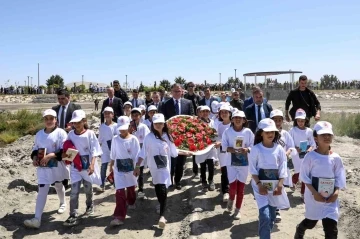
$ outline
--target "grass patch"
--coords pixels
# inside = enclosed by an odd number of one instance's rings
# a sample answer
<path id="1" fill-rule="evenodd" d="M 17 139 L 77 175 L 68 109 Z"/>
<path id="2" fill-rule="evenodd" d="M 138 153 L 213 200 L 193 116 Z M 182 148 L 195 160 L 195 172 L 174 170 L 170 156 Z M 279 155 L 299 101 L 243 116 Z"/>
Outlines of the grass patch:
<path id="1" fill-rule="evenodd" d="M 326 113 L 322 112 L 321 115 L 321 120 L 330 122 L 333 126 L 333 130 L 335 134 L 335 135 L 352 137 L 353 138 L 360 138 L 360 114 L 348 113 L 343 112 L 341 113 Z"/>
<path id="2" fill-rule="evenodd" d="M 15 113 L 5 112 L 0 114 L 0 141 L 3 143 L 8 144 L 13 142 L 19 138 L 28 134 L 34 135 L 39 129 L 43 128 L 43 124 L 42 115 L 40 111 L 36 112 L 32 112 L 27 110 L 20 110 Z"/>

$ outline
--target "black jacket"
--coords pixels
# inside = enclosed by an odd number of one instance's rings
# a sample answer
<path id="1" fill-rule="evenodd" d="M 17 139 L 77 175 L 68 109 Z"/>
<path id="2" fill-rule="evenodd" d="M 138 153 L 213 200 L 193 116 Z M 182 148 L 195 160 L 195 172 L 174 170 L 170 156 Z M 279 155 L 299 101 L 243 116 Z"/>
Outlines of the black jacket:
<path id="1" fill-rule="evenodd" d="M 241 111 L 243 110 L 244 102 L 244 101 L 240 99 L 238 100 L 233 99 L 233 100 L 230 101 L 230 105 L 234 108 L 236 108 Z"/>
<path id="2" fill-rule="evenodd" d="M 65 128 L 70 121 L 72 117 L 72 113 L 76 110 L 81 109 L 81 106 L 77 104 L 70 102 L 67 109 L 65 117 Z M 55 111 L 56 111 L 57 115 L 58 121 L 60 120 L 59 110 L 61 105 L 58 105 L 51 108 Z M 60 124 L 59 122 L 59 126 L 60 128 Z"/>
<path id="3" fill-rule="evenodd" d="M 121 88 L 117 91 L 114 91 L 114 96 L 121 99 L 124 104 L 126 102 L 129 101 L 129 98 L 126 92 Z"/>
<path id="4" fill-rule="evenodd" d="M 124 115 L 123 108 L 123 104 L 121 99 L 119 98 L 115 97 L 113 98 L 112 107 L 114 111 L 114 116 L 113 121 L 116 122 L 117 122 L 118 117 L 122 116 Z M 109 106 L 109 98 L 103 101 L 103 103 L 102 108 L 100 114 L 101 119 L 101 123 L 104 123 L 104 118 L 103 111 L 105 108 L 105 107 Z"/>
<path id="5" fill-rule="evenodd" d="M 301 108 L 305 110 L 306 114 L 309 119 L 314 116 L 316 115 L 317 110 L 321 110 L 320 102 L 318 100 L 314 92 L 307 88 L 306 89 L 301 95 L 299 88 L 298 88 L 291 91 L 290 92 L 286 100 L 285 106 L 285 110 L 289 110 L 290 105 L 292 102 L 292 107 L 289 112 L 292 119 L 294 119 L 297 109 Z M 308 95 L 310 100 L 307 103 L 303 96 L 304 94 Z"/>
<path id="6" fill-rule="evenodd" d="M 163 103 L 161 111 L 163 115 L 164 113 L 165 119 L 166 120 L 167 120 L 172 117 L 175 116 L 175 105 L 174 100 L 175 99 L 171 98 L 170 99 Z M 180 101 L 181 106 L 181 110 L 180 114 L 183 115 L 194 115 L 194 109 L 191 101 L 183 98 Z"/>
<path id="7" fill-rule="evenodd" d="M 257 126 L 256 116 L 255 109 L 255 103 L 253 103 L 246 108 L 245 111 L 246 118 L 249 123 L 249 127 L 252 131 L 254 133 L 256 132 Z M 266 103 L 263 103 L 263 107 L 266 119 L 267 118 L 271 117 L 270 116 L 271 111 L 273 110 L 271 105 Z"/>
<path id="8" fill-rule="evenodd" d="M 199 103 L 201 99 L 201 97 L 197 94 L 194 93 L 193 95 L 189 95 L 189 93 L 186 93 L 184 96 L 184 98 L 189 100 L 192 101 L 193 107 L 195 111 L 199 105 Z"/>

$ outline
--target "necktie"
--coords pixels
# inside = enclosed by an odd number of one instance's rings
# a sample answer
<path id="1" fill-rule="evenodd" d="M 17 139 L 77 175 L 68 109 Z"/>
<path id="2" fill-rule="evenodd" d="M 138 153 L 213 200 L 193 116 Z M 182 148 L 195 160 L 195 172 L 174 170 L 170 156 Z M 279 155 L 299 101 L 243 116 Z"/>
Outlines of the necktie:
<path id="1" fill-rule="evenodd" d="M 258 123 L 262 120 L 261 111 L 261 105 L 257 105 L 258 109 Z"/>
<path id="2" fill-rule="evenodd" d="M 112 106 L 113 103 L 111 97 L 109 100 L 109 106 Z"/>
<path id="3" fill-rule="evenodd" d="M 60 128 L 64 129 L 65 127 L 65 118 L 64 120 L 65 116 L 65 106 L 62 106 L 62 110 L 60 118 Z"/>
<path id="4" fill-rule="evenodd" d="M 176 100 L 175 107 L 175 114 L 178 115 L 179 115 L 179 102 L 180 101 Z"/>
<path id="5" fill-rule="evenodd" d="M 138 105 L 138 101 L 139 100 L 135 99 L 135 107 L 139 106 Z"/>

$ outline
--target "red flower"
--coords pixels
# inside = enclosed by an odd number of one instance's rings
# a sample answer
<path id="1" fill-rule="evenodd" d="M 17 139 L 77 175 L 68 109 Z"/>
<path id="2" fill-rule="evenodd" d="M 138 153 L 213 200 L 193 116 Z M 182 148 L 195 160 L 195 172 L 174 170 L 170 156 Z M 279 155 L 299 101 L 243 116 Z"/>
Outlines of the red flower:
<path id="1" fill-rule="evenodd" d="M 196 151 L 197 149 L 197 148 L 194 144 L 190 144 L 189 146 L 189 150 L 192 151 Z"/>
<path id="2" fill-rule="evenodd" d="M 211 139 L 210 138 L 206 138 L 206 142 L 208 145 L 212 143 Z"/>
<path id="3" fill-rule="evenodd" d="M 186 135 L 186 137 L 190 138 L 194 135 L 190 132 L 187 132 Z"/>
<path id="4" fill-rule="evenodd" d="M 182 144 L 182 140 L 178 138 L 179 139 L 175 139 L 174 142 L 175 146 L 178 147 Z"/>
<path id="5" fill-rule="evenodd" d="M 205 148 L 205 147 L 203 143 L 204 142 L 200 142 L 198 146 L 199 150 L 201 150 Z"/>
<path id="6" fill-rule="evenodd" d="M 190 145 L 195 144 L 195 140 L 193 138 L 189 138 L 187 141 L 188 145 Z"/>

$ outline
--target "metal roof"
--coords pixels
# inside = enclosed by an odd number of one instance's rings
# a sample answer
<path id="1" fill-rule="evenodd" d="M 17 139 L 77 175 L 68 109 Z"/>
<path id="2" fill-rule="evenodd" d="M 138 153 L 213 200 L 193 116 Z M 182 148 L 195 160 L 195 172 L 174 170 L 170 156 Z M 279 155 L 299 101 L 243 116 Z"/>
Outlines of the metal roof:
<path id="1" fill-rule="evenodd" d="M 299 71 L 294 71 L 288 70 L 290 71 L 274 71 L 262 72 L 258 72 L 246 73 L 242 75 L 245 76 L 269 76 L 273 75 L 290 74 L 295 74 L 293 73 L 297 74 L 297 73 L 301 74 L 303 72 Z"/>

